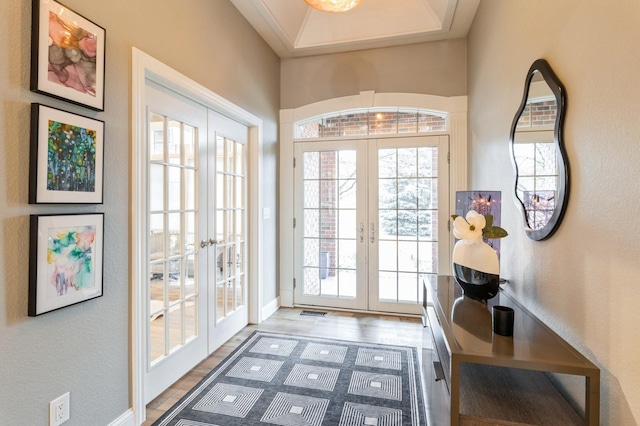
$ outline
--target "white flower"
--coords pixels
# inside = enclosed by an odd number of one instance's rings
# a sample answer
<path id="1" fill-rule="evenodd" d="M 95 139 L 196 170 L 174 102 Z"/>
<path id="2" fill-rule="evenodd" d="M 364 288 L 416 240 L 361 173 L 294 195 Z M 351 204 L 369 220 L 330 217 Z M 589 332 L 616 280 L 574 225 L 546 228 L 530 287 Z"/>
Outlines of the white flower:
<path id="1" fill-rule="evenodd" d="M 470 210 L 466 215 L 466 219 L 460 216 L 456 217 L 453 224 L 453 236 L 458 239 L 473 240 L 482 238 L 483 229 L 486 225 L 486 221 L 485 217 L 474 210 Z"/>

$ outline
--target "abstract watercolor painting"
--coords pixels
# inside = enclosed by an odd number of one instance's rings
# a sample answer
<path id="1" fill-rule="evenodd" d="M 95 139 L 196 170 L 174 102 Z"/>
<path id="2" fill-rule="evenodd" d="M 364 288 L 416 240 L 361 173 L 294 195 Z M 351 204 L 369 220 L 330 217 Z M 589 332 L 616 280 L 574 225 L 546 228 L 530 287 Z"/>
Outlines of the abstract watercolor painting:
<path id="1" fill-rule="evenodd" d="M 46 215 L 31 215 L 31 228 L 29 304 L 29 315 L 34 316 L 97 297 L 102 296 L 102 278 L 103 226 L 104 216 L 101 212 L 94 214 Z"/>
<path id="2" fill-rule="evenodd" d="M 103 144 L 104 122 L 38 104 L 32 104 L 31 162 L 30 203 L 102 203 L 103 157 Z"/>
<path id="3" fill-rule="evenodd" d="M 104 110 L 104 82 L 105 30 L 62 4 L 54 0 L 33 0 L 32 34 L 32 63 L 31 90 L 86 106 L 98 110 Z"/>

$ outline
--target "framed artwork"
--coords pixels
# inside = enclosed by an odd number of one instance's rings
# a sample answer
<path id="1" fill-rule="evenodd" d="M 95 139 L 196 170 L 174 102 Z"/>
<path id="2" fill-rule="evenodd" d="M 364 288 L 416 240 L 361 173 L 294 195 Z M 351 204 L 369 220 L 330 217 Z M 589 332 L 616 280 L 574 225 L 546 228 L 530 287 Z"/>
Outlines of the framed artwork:
<path id="1" fill-rule="evenodd" d="M 36 316 L 95 298 L 103 296 L 103 254 L 104 214 L 99 213 L 91 214 L 43 215 L 30 215 L 30 257 L 29 280 L 29 301 L 28 312 L 29 316 Z"/>
<path id="2" fill-rule="evenodd" d="M 55 0 L 33 0 L 32 9 L 32 37 L 31 90 L 91 108 L 100 111 L 104 110 L 105 54 L 106 30 Z"/>
<path id="3" fill-rule="evenodd" d="M 103 199 L 104 122 L 35 103 L 31 107 L 31 133 L 29 202 L 33 204 L 46 203 L 88 203 L 101 204 Z"/>

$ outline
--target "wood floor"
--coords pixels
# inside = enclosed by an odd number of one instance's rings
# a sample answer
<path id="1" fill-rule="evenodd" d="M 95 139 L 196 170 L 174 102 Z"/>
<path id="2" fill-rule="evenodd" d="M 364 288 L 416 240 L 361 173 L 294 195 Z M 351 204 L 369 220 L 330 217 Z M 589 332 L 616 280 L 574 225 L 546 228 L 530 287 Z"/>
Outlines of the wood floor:
<path id="1" fill-rule="evenodd" d="M 260 330 L 309 336 L 324 337 L 364 342 L 422 347 L 424 330 L 420 319 L 406 317 L 343 312 L 329 312 L 325 317 L 305 316 L 300 315 L 301 309 L 281 308 L 264 322 L 258 325 L 251 325 L 245 328 L 158 397 L 147 405 L 146 414 L 147 419 L 142 426 L 149 426 L 171 407 L 221 361 L 246 339 L 254 330 Z"/>

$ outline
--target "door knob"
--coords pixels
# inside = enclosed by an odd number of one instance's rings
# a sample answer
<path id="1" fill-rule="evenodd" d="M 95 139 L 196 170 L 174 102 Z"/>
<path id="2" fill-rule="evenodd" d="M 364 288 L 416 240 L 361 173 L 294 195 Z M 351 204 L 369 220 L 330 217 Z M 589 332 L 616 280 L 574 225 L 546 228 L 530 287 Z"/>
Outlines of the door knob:
<path id="1" fill-rule="evenodd" d="M 209 241 L 207 240 L 202 240 L 200 243 L 200 247 L 203 248 L 207 247 L 207 246 L 211 245 L 210 239 Z"/>

